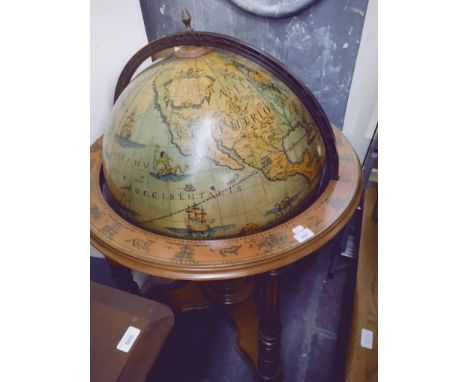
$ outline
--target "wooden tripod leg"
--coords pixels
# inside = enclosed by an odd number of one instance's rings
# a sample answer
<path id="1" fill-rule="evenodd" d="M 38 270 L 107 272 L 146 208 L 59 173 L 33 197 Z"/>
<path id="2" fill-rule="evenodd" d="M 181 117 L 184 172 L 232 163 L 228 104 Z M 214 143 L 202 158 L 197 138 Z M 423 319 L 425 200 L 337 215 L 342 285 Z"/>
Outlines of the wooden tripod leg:
<path id="1" fill-rule="evenodd" d="M 260 379 L 266 381 L 277 381 L 282 380 L 283 370 L 280 358 L 281 329 L 280 314 L 280 276 L 283 270 L 272 270 L 266 274 L 262 284 L 260 304 L 260 309 L 258 353 L 258 374 Z"/>
<path id="2" fill-rule="evenodd" d="M 135 294 L 139 295 L 140 291 L 137 283 L 134 281 L 132 273 L 130 269 L 123 266 L 119 264 L 108 258 L 106 258 L 109 268 L 110 268 L 111 276 L 117 287 L 119 289 L 126 292 Z"/>

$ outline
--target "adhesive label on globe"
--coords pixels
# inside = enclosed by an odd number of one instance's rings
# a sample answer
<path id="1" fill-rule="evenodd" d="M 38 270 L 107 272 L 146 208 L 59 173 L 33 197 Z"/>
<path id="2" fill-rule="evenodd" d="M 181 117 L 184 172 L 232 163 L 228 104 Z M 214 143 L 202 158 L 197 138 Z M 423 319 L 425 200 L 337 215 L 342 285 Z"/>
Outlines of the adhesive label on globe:
<path id="1" fill-rule="evenodd" d="M 314 234 L 311 230 L 300 225 L 293 228 L 293 230 L 294 236 L 297 241 L 301 243 L 305 241 L 314 236 Z"/>
<path id="2" fill-rule="evenodd" d="M 361 347 L 369 349 L 372 349 L 373 347 L 373 333 L 371 330 L 365 329 L 363 328 L 361 332 L 361 339 L 360 343 Z"/>
<path id="3" fill-rule="evenodd" d="M 141 331 L 141 330 L 132 326 L 129 326 L 119 342 L 117 346 L 117 349 L 121 351 L 126 353 L 129 352 L 136 340 Z"/>

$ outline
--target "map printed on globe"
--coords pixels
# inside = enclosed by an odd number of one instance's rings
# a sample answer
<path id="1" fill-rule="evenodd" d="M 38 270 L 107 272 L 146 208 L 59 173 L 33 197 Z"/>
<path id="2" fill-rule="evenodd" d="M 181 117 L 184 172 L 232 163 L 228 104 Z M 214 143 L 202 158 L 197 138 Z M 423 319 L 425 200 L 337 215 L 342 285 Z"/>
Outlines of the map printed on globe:
<path id="1" fill-rule="evenodd" d="M 120 213 L 136 225 L 160 234 L 185 238 L 222 238 L 252 233 L 275 225 L 298 212 L 317 192 L 323 175 L 325 150 L 321 136 L 311 116 L 300 100 L 284 83 L 263 67 L 238 54 L 224 50 L 186 46 L 157 61 L 134 78 L 117 100 L 113 110 L 111 124 L 104 138 L 103 160 L 105 181 L 110 194 L 119 206 Z"/>

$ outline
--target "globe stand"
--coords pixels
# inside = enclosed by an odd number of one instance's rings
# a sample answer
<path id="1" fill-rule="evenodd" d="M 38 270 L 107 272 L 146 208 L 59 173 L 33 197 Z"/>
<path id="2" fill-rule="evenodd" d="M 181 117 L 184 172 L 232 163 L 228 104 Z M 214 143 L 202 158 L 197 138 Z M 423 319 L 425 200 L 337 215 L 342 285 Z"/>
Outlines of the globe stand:
<path id="1" fill-rule="evenodd" d="M 129 292 L 140 293 L 132 277 L 130 269 L 165 278 L 192 281 L 178 288 L 166 288 L 163 293 L 156 293 L 153 297 L 181 311 L 204 308 L 216 305 L 222 308 L 237 332 L 237 348 L 248 362 L 258 380 L 269 381 L 281 380 L 283 372 L 280 359 L 280 274 L 284 267 L 314 252 L 333 239 L 354 214 L 362 192 L 362 181 L 360 164 L 350 144 L 339 130 L 332 128 L 321 106 L 309 90 L 275 59 L 231 37 L 209 32 L 194 32 L 190 25 L 191 15 L 184 9 L 181 16 L 187 32 L 160 37 L 142 48 L 128 61 L 120 75 L 115 89 L 114 102 L 118 99 L 142 63 L 149 58 L 161 59 L 168 52 L 184 58 L 196 57 L 205 52 L 214 49 L 231 52 L 255 63 L 277 78 L 298 98 L 312 118 L 323 143 L 326 164 L 318 197 L 300 213 L 286 221 L 263 231 L 225 239 L 191 240 L 165 236 L 150 232 L 130 223 L 112 209 L 103 193 L 102 158 L 103 154 L 102 137 L 91 148 L 91 244 L 108 258 L 113 277 L 118 287 Z M 253 72 L 253 78 L 256 82 L 257 75 Z"/>
<path id="2" fill-rule="evenodd" d="M 102 137 L 91 146 L 91 244 L 108 258 L 112 274 L 118 287 L 137 294 L 138 289 L 132 277 L 130 269 L 165 278 L 194 281 L 175 289 L 169 289 L 155 297 L 181 311 L 206 308 L 214 305 L 221 306 L 237 334 L 237 348 L 248 362 L 257 379 L 265 381 L 280 380 L 283 374 L 279 355 L 281 334 L 280 315 L 280 274 L 284 267 L 318 250 L 337 235 L 353 215 L 358 205 L 363 189 L 360 164 L 349 142 L 339 130 L 333 129 L 339 160 L 338 179 L 330 181 L 320 196 L 301 213 L 282 224 L 262 232 L 241 237 L 215 240 L 187 240 L 168 237 L 146 231 L 126 221 L 109 206 L 102 192 Z"/>
<path id="3" fill-rule="evenodd" d="M 280 278 L 281 270 L 275 270 L 266 273 L 255 279 L 249 277 L 231 280 L 204 282 L 192 282 L 177 290 L 168 293 L 163 300 L 174 308 L 184 311 L 209 307 L 216 305 L 221 306 L 236 334 L 236 347 L 247 362 L 252 372 L 258 380 L 267 381 L 281 380 L 283 370 L 280 360 L 280 342 L 281 336 L 280 313 Z M 256 297 L 255 288 L 259 293 Z"/>
<path id="4" fill-rule="evenodd" d="M 280 358 L 281 325 L 280 320 L 280 277 L 282 269 L 271 271 L 256 277 L 247 277 L 229 280 L 201 282 L 190 282 L 178 288 L 169 287 L 148 292 L 145 296 L 164 303 L 181 312 L 220 306 L 223 310 L 226 317 L 236 333 L 236 348 L 246 361 L 257 380 L 266 381 L 278 381 L 282 379 L 283 369 Z M 119 288 L 129 292 L 139 294 L 138 288 L 129 269 L 109 261 L 113 278 Z"/>

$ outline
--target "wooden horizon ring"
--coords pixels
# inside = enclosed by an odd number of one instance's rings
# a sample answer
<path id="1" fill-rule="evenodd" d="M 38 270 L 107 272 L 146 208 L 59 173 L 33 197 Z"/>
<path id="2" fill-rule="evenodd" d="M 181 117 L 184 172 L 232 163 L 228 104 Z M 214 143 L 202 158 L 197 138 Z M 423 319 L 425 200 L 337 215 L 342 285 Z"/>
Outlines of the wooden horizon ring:
<path id="1" fill-rule="evenodd" d="M 108 205 L 101 191 L 100 178 L 102 163 L 102 136 L 91 147 L 91 179 L 90 183 L 91 195 L 91 244 L 109 258 L 126 267 L 155 276 L 183 280 L 219 280 L 250 276 L 288 265 L 310 254 L 324 245 L 342 229 L 352 216 L 358 205 L 363 187 L 363 183 L 360 163 L 351 145 L 340 130 L 333 128 L 339 157 L 339 179 L 330 181 L 318 199 L 301 213 L 282 224 L 258 233 L 234 238 L 207 240 L 182 239 L 165 236 L 150 232 L 138 227 L 123 219 Z M 314 235 L 302 242 L 295 238 L 293 230 L 299 226 L 312 231 Z"/>

